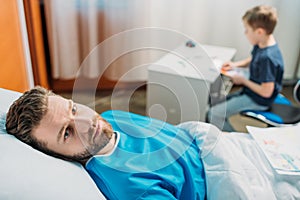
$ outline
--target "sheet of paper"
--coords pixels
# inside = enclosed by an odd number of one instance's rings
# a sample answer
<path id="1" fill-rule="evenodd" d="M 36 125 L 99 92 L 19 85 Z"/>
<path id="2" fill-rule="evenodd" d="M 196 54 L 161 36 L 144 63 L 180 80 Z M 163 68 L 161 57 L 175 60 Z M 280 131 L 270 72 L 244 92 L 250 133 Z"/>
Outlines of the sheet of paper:
<path id="1" fill-rule="evenodd" d="M 250 134 L 257 143 L 264 153 L 272 166 L 278 173 L 283 174 L 291 174 L 296 173 L 300 174 L 300 125 L 295 126 L 285 127 L 263 128 L 259 128 L 255 127 L 247 126 L 247 128 Z"/>
<path id="2" fill-rule="evenodd" d="M 248 79 L 249 77 L 249 69 L 247 68 L 234 68 L 236 69 L 225 71 L 226 70 L 221 70 L 221 72 L 222 74 L 230 77 L 230 76 L 239 75 L 243 76 Z"/>

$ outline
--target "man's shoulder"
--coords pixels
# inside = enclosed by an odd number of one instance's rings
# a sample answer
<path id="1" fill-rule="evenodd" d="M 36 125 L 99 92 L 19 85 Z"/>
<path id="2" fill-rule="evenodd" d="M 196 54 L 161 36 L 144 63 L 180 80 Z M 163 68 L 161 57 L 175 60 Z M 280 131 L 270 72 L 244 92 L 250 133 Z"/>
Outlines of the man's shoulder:
<path id="1" fill-rule="evenodd" d="M 100 115 L 104 118 L 113 118 L 128 117 L 136 115 L 138 115 L 130 112 L 119 110 L 108 110 L 103 112 Z"/>

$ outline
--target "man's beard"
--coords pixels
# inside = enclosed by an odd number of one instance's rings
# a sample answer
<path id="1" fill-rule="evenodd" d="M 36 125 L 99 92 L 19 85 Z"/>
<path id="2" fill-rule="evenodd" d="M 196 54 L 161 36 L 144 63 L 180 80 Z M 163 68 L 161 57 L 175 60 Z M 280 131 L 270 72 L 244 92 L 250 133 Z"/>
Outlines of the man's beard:
<path id="1" fill-rule="evenodd" d="M 83 152 L 75 154 L 76 155 L 70 156 L 69 155 L 69 159 L 82 163 L 84 163 L 93 156 L 95 155 L 103 149 L 109 142 L 114 135 L 114 134 L 113 130 L 111 126 L 106 120 L 102 119 L 103 120 L 105 125 L 102 130 L 102 132 L 98 137 L 100 138 L 96 138 L 97 140 L 93 142 L 91 139 L 90 144 L 84 144 L 84 145 L 86 148 Z"/>

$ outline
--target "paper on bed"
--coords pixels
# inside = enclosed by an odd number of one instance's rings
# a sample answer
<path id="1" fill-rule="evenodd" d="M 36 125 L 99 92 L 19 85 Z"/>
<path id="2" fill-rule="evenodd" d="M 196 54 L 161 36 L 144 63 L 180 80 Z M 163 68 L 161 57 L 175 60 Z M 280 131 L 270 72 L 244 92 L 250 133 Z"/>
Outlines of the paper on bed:
<path id="1" fill-rule="evenodd" d="M 250 134 L 256 142 L 263 152 L 273 168 L 275 169 L 277 173 L 282 174 L 287 174 L 300 175 L 300 135 L 299 133 L 300 125 L 295 126 L 284 127 L 264 128 L 259 128 L 255 127 L 247 126 L 247 128 Z"/>

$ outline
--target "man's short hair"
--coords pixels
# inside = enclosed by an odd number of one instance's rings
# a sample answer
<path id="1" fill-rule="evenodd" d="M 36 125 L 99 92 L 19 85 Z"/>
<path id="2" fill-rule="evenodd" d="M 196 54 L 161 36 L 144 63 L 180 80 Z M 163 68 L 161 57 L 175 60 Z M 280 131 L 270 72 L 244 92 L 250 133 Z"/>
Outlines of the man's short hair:
<path id="1" fill-rule="evenodd" d="M 26 92 L 10 106 L 9 110 L 6 116 L 6 130 L 8 134 L 14 135 L 17 139 L 44 153 L 54 157 L 69 161 L 76 161 L 82 163 L 86 162 L 92 155 L 90 154 L 87 156 L 82 157 L 82 155 L 73 155 L 69 156 L 67 155 L 63 155 L 52 150 L 47 147 L 47 143 L 42 141 L 38 141 L 33 135 L 32 133 L 39 125 L 44 116 L 47 114 L 48 108 L 48 97 L 57 95 L 46 89 L 36 85 L 36 87 Z"/>
<path id="2" fill-rule="evenodd" d="M 277 21 L 277 14 L 276 9 L 270 6 L 262 5 L 258 6 L 257 6 L 247 11 L 246 12 L 242 18 L 245 21 L 255 30 L 255 29 L 260 28 L 264 29 L 268 35 L 272 34 L 275 28 Z"/>
<path id="3" fill-rule="evenodd" d="M 39 150 L 45 146 L 39 142 L 32 136 L 32 132 L 40 123 L 40 122 L 47 111 L 48 100 L 48 96 L 55 94 L 48 90 L 44 88 L 38 86 L 26 92 L 11 105 L 8 112 L 6 116 L 6 129 L 7 133 L 13 135 L 20 140 L 25 143 Z"/>

